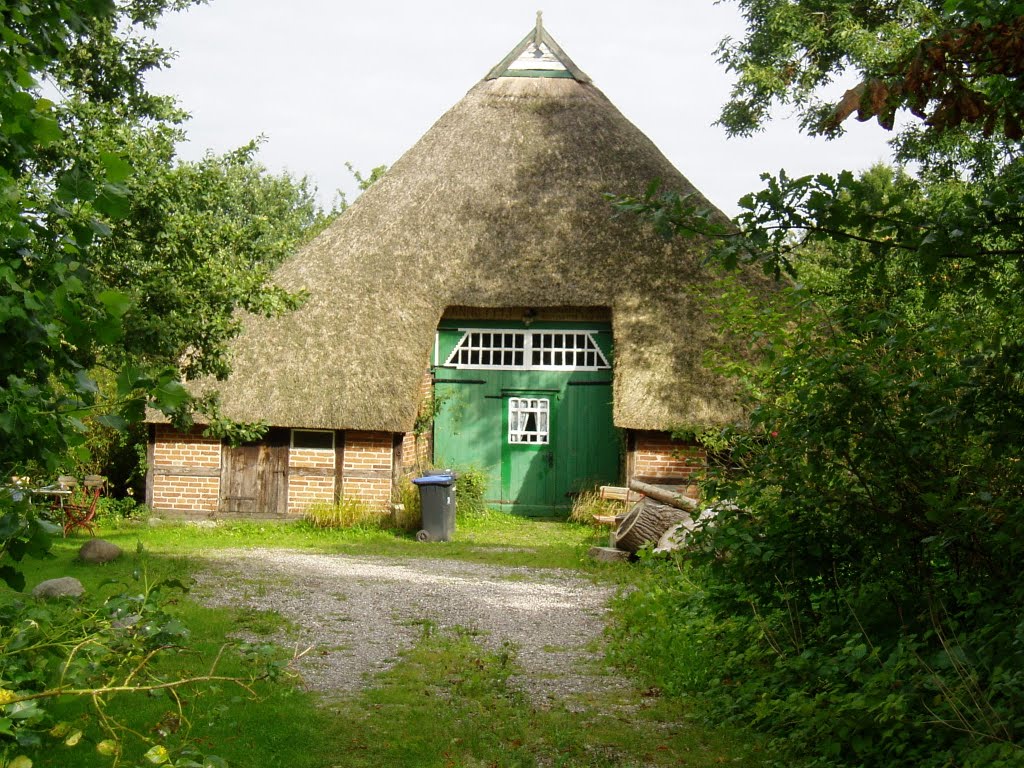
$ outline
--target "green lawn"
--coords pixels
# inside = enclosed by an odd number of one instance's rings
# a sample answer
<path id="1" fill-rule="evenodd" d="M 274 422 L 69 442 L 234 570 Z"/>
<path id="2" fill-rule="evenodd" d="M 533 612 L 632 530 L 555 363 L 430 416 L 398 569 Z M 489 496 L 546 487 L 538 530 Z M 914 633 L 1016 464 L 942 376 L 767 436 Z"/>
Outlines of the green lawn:
<path id="1" fill-rule="evenodd" d="M 327 701 L 294 686 L 289 679 L 257 683 L 254 696 L 231 684 L 199 685 L 184 692 L 182 712 L 168 695 L 120 695 L 111 700 L 106 714 L 137 732 L 124 738 L 122 765 L 149 764 L 140 757 L 154 739 L 172 748 L 188 743 L 235 766 L 523 766 L 758 765 L 757 755 L 743 734 L 708 731 L 691 723 L 687 704 L 637 692 L 606 694 L 540 707 L 507 682 L 516 665 L 514 647 L 495 652 L 483 648 L 470 632 L 440 632 L 427 624 L 417 645 L 358 695 Z M 79 577 L 93 600 L 128 587 L 139 589 L 132 572 L 143 571 L 148 579 L 190 577 L 190 555 L 212 547 L 287 547 L 359 555 L 456 558 L 493 564 L 572 568 L 626 585 L 633 581 L 631 565 L 590 563 L 584 555 L 588 546 L 605 541 L 607 533 L 568 523 L 489 514 L 460 524 L 453 542 L 422 544 L 407 536 L 374 530 L 328 531 L 278 524 L 238 524 L 209 528 L 181 525 L 107 527 L 97 533 L 129 552 L 119 562 L 92 567 L 74 560 L 84 535 L 55 542 L 53 559 L 23 563 L 30 585 L 59 574 Z M 282 626 L 282 617 L 261 611 L 204 608 L 182 594 L 171 608 L 192 631 L 185 650 L 167 653 L 159 665 L 160 674 L 186 676 L 206 672 L 231 632 L 244 625 L 250 632 L 270 634 Z M 95 712 L 81 699 L 62 703 L 58 716 L 86 735 L 75 747 L 66 747 L 57 738 L 45 737 L 42 747 L 29 752 L 37 767 L 111 766 L 112 760 L 95 749 L 102 738 Z M 243 660 L 233 650 L 222 657 L 218 672 L 245 675 Z M 139 542 L 145 554 L 134 555 Z"/>

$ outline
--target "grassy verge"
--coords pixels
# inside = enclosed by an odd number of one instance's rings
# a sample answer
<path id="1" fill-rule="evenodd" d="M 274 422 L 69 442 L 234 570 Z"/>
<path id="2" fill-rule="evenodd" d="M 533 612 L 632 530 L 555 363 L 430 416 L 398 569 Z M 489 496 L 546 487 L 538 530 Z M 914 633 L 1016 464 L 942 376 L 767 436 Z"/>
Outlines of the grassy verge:
<path id="1" fill-rule="evenodd" d="M 580 569 L 598 573 L 611 573 L 615 570 L 593 564 L 585 557 L 588 547 L 606 542 L 608 535 L 589 526 L 558 520 L 532 520 L 508 514 L 489 511 L 458 521 L 453 541 L 418 543 L 412 534 L 380 529 L 371 526 L 342 529 L 321 529 L 299 523 L 231 522 L 208 527 L 168 522 L 157 527 L 125 523 L 101 528 L 97 534 L 129 550 L 140 540 L 153 553 L 180 555 L 206 549 L 230 547 L 259 547 L 309 549 L 322 552 L 408 558 L 422 557 L 456 559 L 498 565 Z"/>

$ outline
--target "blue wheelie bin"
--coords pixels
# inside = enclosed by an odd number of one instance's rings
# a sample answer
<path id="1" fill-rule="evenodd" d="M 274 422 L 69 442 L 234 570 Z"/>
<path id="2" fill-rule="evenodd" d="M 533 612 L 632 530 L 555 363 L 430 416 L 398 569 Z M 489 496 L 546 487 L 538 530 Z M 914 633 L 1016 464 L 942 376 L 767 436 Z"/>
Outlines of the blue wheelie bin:
<path id="1" fill-rule="evenodd" d="M 454 473 L 446 471 L 412 479 L 413 483 L 418 486 L 420 494 L 422 519 L 421 528 L 416 535 L 417 541 L 450 541 L 455 529 L 455 499 L 456 493 Z"/>

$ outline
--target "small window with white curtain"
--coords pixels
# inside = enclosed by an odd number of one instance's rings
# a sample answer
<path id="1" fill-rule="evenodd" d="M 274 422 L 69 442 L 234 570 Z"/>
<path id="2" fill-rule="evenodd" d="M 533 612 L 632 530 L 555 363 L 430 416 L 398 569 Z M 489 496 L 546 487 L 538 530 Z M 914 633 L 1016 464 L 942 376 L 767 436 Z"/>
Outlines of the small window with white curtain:
<path id="1" fill-rule="evenodd" d="M 543 398 L 525 397 L 521 398 L 513 397 L 508 400 L 508 443 L 513 444 L 534 444 L 541 445 L 549 443 L 550 424 L 549 419 L 549 399 Z"/>

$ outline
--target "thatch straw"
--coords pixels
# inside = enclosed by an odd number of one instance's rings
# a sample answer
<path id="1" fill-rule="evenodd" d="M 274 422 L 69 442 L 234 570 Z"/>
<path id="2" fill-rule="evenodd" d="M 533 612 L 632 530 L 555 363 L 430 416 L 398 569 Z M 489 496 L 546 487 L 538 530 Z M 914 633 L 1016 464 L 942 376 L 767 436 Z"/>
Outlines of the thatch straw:
<path id="1" fill-rule="evenodd" d="M 501 78 L 479 83 L 336 222 L 277 271 L 276 282 L 291 290 L 307 289 L 310 300 L 299 310 L 281 318 L 246 317 L 244 334 L 232 345 L 233 376 L 221 387 L 226 415 L 283 426 L 403 432 L 411 430 L 438 323 L 447 307 L 611 308 L 614 344 L 614 422 L 622 428 L 651 429 L 718 424 L 741 415 L 726 386 L 701 366 L 702 350 L 718 342 L 686 288 L 709 279 L 699 266 L 698 244 L 682 242 L 667 245 L 632 218 L 615 219 L 603 193 L 638 194 L 657 177 L 668 187 L 687 193 L 694 189 L 647 138 L 592 85 L 565 78 Z"/>

